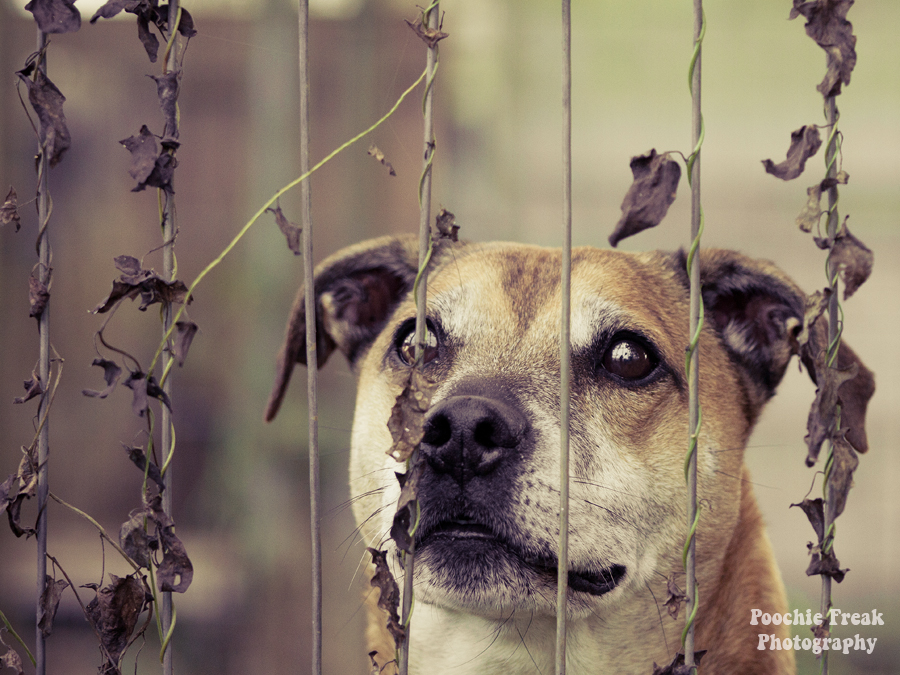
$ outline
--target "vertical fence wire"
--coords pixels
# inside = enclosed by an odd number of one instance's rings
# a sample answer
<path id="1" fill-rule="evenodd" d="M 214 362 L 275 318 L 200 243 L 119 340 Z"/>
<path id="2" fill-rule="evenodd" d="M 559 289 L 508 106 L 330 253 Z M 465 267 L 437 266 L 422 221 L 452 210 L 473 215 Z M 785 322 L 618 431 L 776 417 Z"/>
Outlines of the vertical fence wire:
<path id="1" fill-rule="evenodd" d="M 305 296 L 307 375 L 310 508 L 312 581 L 312 675 L 320 675 L 322 671 L 322 572 L 320 510 L 320 483 L 318 433 L 316 319 L 315 293 L 313 271 L 311 203 L 310 184 L 308 178 L 300 184 L 301 199 L 302 248 Z M 300 113 L 300 167 L 301 175 L 307 174 L 310 169 L 309 99 L 310 91 L 309 49 L 309 0 L 299 0 L 299 85 Z"/>
<path id="2" fill-rule="evenodd" d="M 828 281 L 832 291 L 829 301 L 828 310 L 829 320 L 828 327 L 827 366 L 838 368 L 837 358 L 841 335 L 840 310 L 838 295 L 838 266 L 830 260 L 833 249 L 829 249 L 829 258 L 827 262 Z M 822 555 L 832 551 L 835 532 L 835 498 L 830 480 L 834 457 L 834 448 L 833 441 L 829 439 L 823 486 L 824 507 L 824 534 L 822 544 Z M 834 96 L 825 98 L 825 113 L 830 132 L 825 154 L 826 172 L 826 179 L 834 179 L 837 175 L 837 158 L 839 150 L 840 136 L 837 129 L 839 114 Z M 838 197 L 838 189 L 836 184 L 828 188 L 828 208 L 826 226 L 827 236 L 834 240 L 838 230 L 839 213 L 837 209 Z M 826 574 L 821 574 L 821 612 L 824 617 L 830 617 L 832 582 L 832 577 Z M 820 671 L 824 675 L 828 673 L 828 649 L 821 652 Z M 840 405 L 838 404 L 835 414 L 835 428 L 840 430 Z"/>
<path id="3" fill-rule="evenodd" d="M 162 230 L 163 246 L 162 250 L 164 278 L 170 282 L 174 280 L 176 272 L 176 263 L 174 246 L 177 231 L 173 175 L 172 180 L 172 191 L 160 190 L 163 199 Z M 174 448 L 174 432 L 172 411 L 164 404 L 161 408 L 161 429 L 160 436 L 165 486 L 162 496 L 163 511 L 171 517 L 173 512 L 173 491 L 174 477 L 171 459 Z M 171 638 L 175 619 L 172 592 L 166 591 L 161 594 L 161 622 L 163 639 L 162 652 L 163 671 L 165 675 L 174 675 L 174 662 Z M 180 9 L 178 0 L 170 0 L 168 18 L 169 45 L 164 64 L 164 73 L 174 73 L 178 67 L 178 47 L 176 41 Z M 175 306 L 170 301 L 163 304 L 163 340 L 171 333 Z M 161 354 L 161 366 L 163 374 L 168 374 L 174 358 L 167 347 Z M 166 396 L 171 400 L 172 394 L 172 382 L 170 377 L 163 377 L 161 384 Z M 178 138 L 178 115 L 174 119 L 175 129 L 165 129 L 164 136 Z"/>
<path id="4" fill-rule="evenodd" d="M 427 279 L 426 268 L 432 246 L 430 227 L 432 174 L 435 146 L 433 112 L 434 80 L 438 65 L 438 51 L 437 42 L 428 45 L 426 53 L 425 93 L 423 99 L 423 169 L 419 185 L 419 197 L 420 213 L 418 262 L 419 270 L 414 289 L 416 305 L 415 350 L 415 367 L 424 367 L 424 351 L 426 343 L 427 322 L 426 317 Z M 405 637 L 398 646 L 398 665 L 400 675 L 408 675 L 409 669 L 411 622 L 413 603 L 413 586 L 415 551 L 415 538 L 411 537 L 408 552 L 403 555 L 404 573 L 401 614 L 401 622 L 405 630 Z M 440 24 L 440 11 L 439 2 L 435 1 L 422 11 L 423 30 L 437 32 Z M 416 448 L 409 459 L 407 471 L 411 473 L 419 459 L 419 452 Z"/>
<path id="5" fill-rule="evenodd" d="M 47 504 L 49 489 L 48 461 L 49 457 L 49 426 L 48 413 L 51 400 L 50 376 L 49 302 L 39 316 L 39 377 L 44 390 L 41 396 L 38 415 L 39 425 L 37 461 L 37 492 L 38 514 L 36 526 L 37 560 L 36 642 L 35 647 L 36 675 L 44 675 L 46 668 L 45 636 L 40 624 L 42 613 L 42 596 L 46 583 L 48 523 Z M 37 245 L 39 261 L 37 277 L 44 286 L 49 288 L 51 273 L 51 253 L 47 230 L 51 207 L 49 191 L 49 160 L 45 147 L 39 147 L 37 208 L 38 212 L 39 232 Z M 38 28 L 37 34 L 38 68 L 46 78 L 47 66 L 46 55 L 47 35 Z"/>
<path id="6" fill-rule="evenodd" d="M 556 647 L 555 658 L 555 672 L 559 675 L 566 673 L 566 635 L 568 572 L 569 475 L 570 353 L 570 313 L 572 204 L 571 105 L 571 0 L 562 0 L 562 161 L 563 195 L 563 237 L 561 279 L 560 384 L 560 501 Z"/>
<path id="7" fill-rule="evenodd" d="M 695 571 L 695 538 L 699 515 L 697 504 L 697 459 L 699 430 L 702 416 L 699 401 L 699 358 L 698 347 L 703 318 L 699 256 L 699 248 L 704 222 L 701 200 L 700 179 L 700 149 L 705 135 L 701 107 L 701 61 L 702 43 L 706 26 L 702 0 L 693 0 L 694 31 L 694 47 L 689 70 L 689 84 L 692 97 L 692 140 L 694 146 L 687 163 L 687 171 L 691 189 L 691 235 L 692 241 L 687 262 L 690 281 L 690 312 L 689 327 L 691 338 L 686 357 L 686 368 L 689 384 L 689 447 L 685 464 L 685 476 L 688 488 L 688 533 L 683 555 L 683 561 L 686 575 L 687 617 L 682 637 L 686 668 L 695 668 L 694 649 L 695 620 L 699 603 Z"/>

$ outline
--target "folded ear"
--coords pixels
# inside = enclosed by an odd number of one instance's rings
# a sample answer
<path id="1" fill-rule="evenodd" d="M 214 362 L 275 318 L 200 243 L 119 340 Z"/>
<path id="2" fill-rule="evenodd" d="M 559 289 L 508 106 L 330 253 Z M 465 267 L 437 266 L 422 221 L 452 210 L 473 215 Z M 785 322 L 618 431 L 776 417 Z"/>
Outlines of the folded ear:
<path id="1" fill-rule="evenodd" d="M 733 251 L 714 249 L 700 250 L 701 286 L 707 321 L 714 327 L 733 362 L 738 366 L 749 400 L 751 423 L 775 391 L 782 378 L 791 357 L 799 352 L 811 378 L 816 382 L 815 357 L 825 349 L 827 337 L 824 330 L 815 325 L 811 330 L 808 347 L 800 352 L 796 338 L 802 327 L 806 305 L 806 296 L 796 284 L 771 262 L 749 258 Z M 849 347 L 842 344 L 838 356 L 838 369 L 855 369 L 856 376 L 842 381 L 837 390 L 837 397 L 842 404 L 841 426 L 850 428 L 846 437 L 859 452 L 865 452 L 867 445 L 864 423 L 867 404 L 874 391 L 874 377 Z M 685 270 L 685 254 L 680 252 L 680 269 Z"/>
<path id="2" fill-rule="evenodd" d="M 316 300 L 316 332 L 317 366 L 321 367 L 336 347 L 353 364 L 380 332 L 399 302 L 412 288 L 418 268 L 418 239 L 413 236 L 389 236 L 371 240 L 343 249 L 320 263 L 315 270 L 314 281 Z M 277 358 L 276 377 L 265 412 L 265 421 L 271 421 L 278 412 L 296 363 L 306 364 L 306 319 L 304 287 L 300 287 L 296 296 L 287 324 L 285 338 Z"/>

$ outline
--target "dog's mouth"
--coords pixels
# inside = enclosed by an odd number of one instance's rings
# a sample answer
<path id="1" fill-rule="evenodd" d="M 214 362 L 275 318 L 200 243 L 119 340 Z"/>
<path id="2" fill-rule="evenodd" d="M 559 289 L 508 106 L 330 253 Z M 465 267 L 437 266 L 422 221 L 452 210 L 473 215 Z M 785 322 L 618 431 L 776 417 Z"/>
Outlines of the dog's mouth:
<path id="1" fill-rule="evenodd" d="M 556 584 L 558 577 L 558 561 L 555 556 L 530 554 L 521 550 L 499 535 L 488 526 L 467 517 L 444 521 L 417 536 L 417 550 L 425 549 L 432 544 L 441 545 L 448 557 L 448 564 L 453 564 L 454 551 L 461 553 L 464 549 L 483 548 L 487 554 L 492 547 L 499 547 L 518 560 L 521 564 L 534 572 L 547 583 Z M 615 589 L 625 577 L 627 570 L 624 565 L 614 564 L 607 567 L 596 569 L 570 569 L 568 573 L 568 587 L 574 591 L 599 597 Z M 490 564 L 490 554 L 482 556 L 483 564 Z"/>

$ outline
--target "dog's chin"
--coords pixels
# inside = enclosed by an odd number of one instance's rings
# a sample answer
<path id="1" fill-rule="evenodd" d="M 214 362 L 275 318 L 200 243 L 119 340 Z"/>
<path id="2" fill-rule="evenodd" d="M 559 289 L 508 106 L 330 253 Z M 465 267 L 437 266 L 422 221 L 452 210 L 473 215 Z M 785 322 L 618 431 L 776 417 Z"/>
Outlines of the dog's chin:
<path id="1" fill-rule="evenodd" d="M 423 601 L 488 615 L 518 610 L 554 614 L 556 610 L 558 562 L 555 556 L 535 555 L 519 549 L 498 537 L 486 527 L 470 523 L 445 523 L 427 534 L 417 544 L 416 562 L 417 570 L 417 588 Z M 587 609 L 595 604 L 593 600 L 613 592 L 625 578 L 627 568 L 618 564 L 595 569 L 572 569 L 568 572 L 569 610 Z"/>

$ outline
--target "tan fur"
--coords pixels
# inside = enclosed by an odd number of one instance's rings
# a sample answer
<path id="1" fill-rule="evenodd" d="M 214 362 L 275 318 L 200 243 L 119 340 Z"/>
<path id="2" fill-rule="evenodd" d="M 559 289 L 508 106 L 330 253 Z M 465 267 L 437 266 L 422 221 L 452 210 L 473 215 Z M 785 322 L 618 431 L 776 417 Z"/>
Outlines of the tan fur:
<path id="1" fill-rule="evenodd" d="M 416 558 L 416 613 L 412 622 L 411 673 L 498 674 L 552 672 L 555 637 L 555 569 L 558 521 L 560 252 L 516 244 L 443 245 L 433 256 L 428 283 L 428 314 L 436 350 L 425 372 L 436 386 L 421 447 L 423 474 L 418 490 L 424 546 Z M 668 578 L 685 587 L 680 554 L 686 531 L 686 490 L 682 469 L 687 433 L 687 387 L 683 369 L 689 303 L 682 257 L 659 253 L 634 254 L 585 248 L 573 251 L 571 348 L 573 356 L 567 670 L 572 675 L 601 672 L 650 674 L 653 663 L 668 664 L 678 650 L 685 612 L 673 621 L 663 607 Z M 750 611 L 786 612 L 785 595 L 743 461 L 743 449 L 764 403 L 772 396 L 794 350 L 795 327 L 803 312 L 805 295 L 776 267 L 726 250 L 700 254 L 707 319 L 700 341 L 702 426 L 698 447 L 698 492 L 703 507 L 697 539 L 697 577 L 701 596 L 695 648 L 708 650 L 701 667 L 702 674 L 792 675 L 793 651 L 757 649 L 759 632 L 789 637 L 787 626 L 752 626 Z M 367 545 L 386 550 L 393 575 L 402 583 L 395 545 L 387 535 L 399 492 L 386 422 L 409 373 L 398 347 L 416 314 L 410 292 L 417 267 L 410 239 L 383 238 L 347 249 L 321 264 L 317 276 L 320 365 L 334 348 L 343 351 L 358 374 L 358 398 L 352 438 L 351 485 L 354 512 Z M 306 314 L 295 305 L 267 418 L 277 411 L 294 362 L 306 359 L 300 344 Z M 611 374 L 604 365 L 618 339 L 650 350 L 654 369 L 630 379 Z M 373 589 L 367 594 L 368 646 L 382 666 L 394 657 L 394 645 Z M 859 363 L 861 378 L 841 393 L 853 414 L 857 450 L 865 451 L 863 416 L 873 389 L 871 374 Z M 841 356 L 858 363 L 851 350 Z"/>

